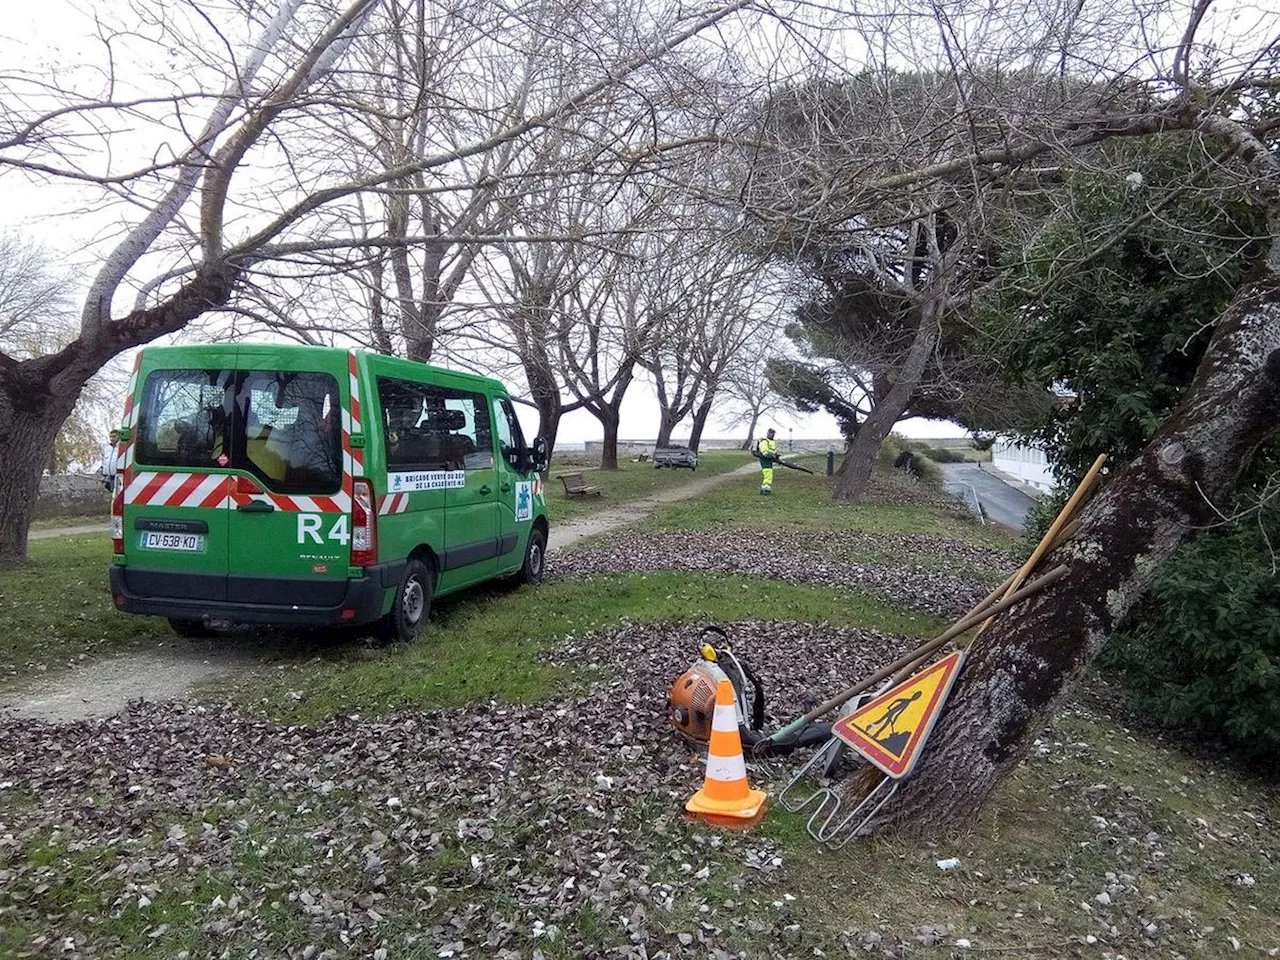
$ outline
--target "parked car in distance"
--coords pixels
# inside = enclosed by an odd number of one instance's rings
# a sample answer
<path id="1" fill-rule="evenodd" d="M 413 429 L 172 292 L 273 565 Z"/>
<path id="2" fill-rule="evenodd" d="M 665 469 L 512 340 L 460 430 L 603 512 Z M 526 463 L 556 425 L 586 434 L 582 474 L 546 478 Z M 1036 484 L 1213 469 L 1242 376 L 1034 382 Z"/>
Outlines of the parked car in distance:
<path id="1" fill-rule="evenodd" d="M 687 447 L 676 445 L 669 446 L 656 448 L 653 457 L 655 469 L 664 467 L 677 468 L 687 468 L 696 471 L 697 463 L 697 454 Z"/>

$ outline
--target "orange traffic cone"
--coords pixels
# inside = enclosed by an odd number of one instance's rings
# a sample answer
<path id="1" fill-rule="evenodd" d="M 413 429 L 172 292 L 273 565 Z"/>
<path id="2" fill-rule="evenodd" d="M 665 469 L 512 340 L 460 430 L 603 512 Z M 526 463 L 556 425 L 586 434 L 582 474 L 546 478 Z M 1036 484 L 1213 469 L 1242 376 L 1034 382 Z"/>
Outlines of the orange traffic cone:
<path id="1" fill-rule="evenodd" d="M 721 679 L 718 685 L 716 703 L 709 743 L 704 786 L 694 794 L 686 804 L 687 811 L 709 822 L 724 826 L 749 827 L 757 823 L 764 813 L 767 793 L 750 788 L 739 734 L 733 688 L 729 680 Z"/>

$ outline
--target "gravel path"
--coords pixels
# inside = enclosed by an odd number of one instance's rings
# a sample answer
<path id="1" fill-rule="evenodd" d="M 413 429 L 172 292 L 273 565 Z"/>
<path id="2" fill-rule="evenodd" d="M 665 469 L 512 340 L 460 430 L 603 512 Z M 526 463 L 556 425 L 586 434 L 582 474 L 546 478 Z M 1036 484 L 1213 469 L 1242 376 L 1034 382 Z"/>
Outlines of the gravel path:
<path id="1" fill-rule="evenodd" d="M 199 684 L 249 669 L 260 661 L 228 649 L 201 650 L 184 648 L 179 645 L 170 653 L 147 651 L 100 661 L 88 661 L 67 672 L 55 675 L 23 691 L 0 695 L 0 710 L 8 709 L 17 715 L 59 722 L 114 715 L 131 701 L 143 699 L 161 701 L 185 697 Z"/>
<path id="2" fill-rule="evenodd" d="M 758 472 L 757 464 L 750 463 L 735 470 L 672 487 L 644 498 L 623 503 L 600 512 L 568 523 L 550 525 L 549 550 L 564 550 L 583 539 L 612 532 L 644 520 L 661 505 L 695 498 L 736 477 Z"/>
<path id="3" fill-rule="evenodd" d="M 31 530 L 28 535 L 28 541 L 41 540 L 80 535 L 98 533 L 106 535 L 109 531 L 109 524 L 103 521 L 99 521 L 91 524 L 83 524 L 46 529 Z"/>

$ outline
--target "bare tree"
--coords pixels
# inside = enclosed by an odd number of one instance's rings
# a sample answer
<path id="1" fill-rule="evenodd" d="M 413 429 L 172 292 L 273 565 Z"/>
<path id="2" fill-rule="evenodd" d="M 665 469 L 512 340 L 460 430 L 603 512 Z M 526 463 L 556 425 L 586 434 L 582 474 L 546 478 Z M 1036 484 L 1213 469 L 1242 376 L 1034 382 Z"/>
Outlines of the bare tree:
<path id="1" fill-rule="evenodd" d="M 658 445 L 669 444 L 674 427 L 692 415 L 689 447 L 697 451 L 712 405 L 729 368 L 765 320 L 764 315 L 771 307 L 766 293 L 771 278 L 760 259 L 742 254 L 734 230 L 706 225 L 674 233 L 659 253 L 645 260 L 650 266 L 648 285 L 656 315 L 648 350 L 640 362 L 652 376 L 660 408 Z M 705 223 L 711 212 L 705 211 L 702 216 Z"/>
<path id="2" fill-rule="evenodd" d="M 492 176 L 509 144 L 579 113 L 689 40 L 750 3 L 734 0 L 687 19 L 678 11 L 628 25 L 625 44 L 609 44 L 567 92 L 534 112 L 511 111 L 481 128 L 463 131 L 456 142 L 353 174 L 314 134 L 316 128 L 349 122 L 351 111 L 369 107 L 363 72 L 351 60 L 354 42 L 370 32 L 380 0 L 353 0 L 338 8 L 329 0 L 283 0 L 267 8 L 247 1 L 221 24 L 195 0 L 177 0 L 161 9 L 129 8 L 128 15 L 152 17 L 146 28 L 171 58 L 195 66 L 196 82 L 164 63 L 152 75 L 132 85 L 114 74 L 111 54 L 93 86 L 78 87 L 32 72 L 10 72 L 0 79 L 0 172 L 44 184 L 66 182 L 129 213 L 126 228 L 94 277 L 84 300 L 78 336 L 59 350 L 28 358 L 0 355 L 0 451 L 10 466 L 11 482 L 0 491 L 0 562 L 22 561 L 26 554 L 26 533 L 40 469 L 84 385 L 105 362 L 123 351 L 177 331 L 204 314 L 232 307 L 247 286 L 270 275 L 269 265 L 326 252 L 405 248 L 446 242 L 439 232 L 426 237 L 377 236 L 341 227 L 349 220 L 328 213 L 352 198 L 415 183 L 414 177 L 486 157 L 499 159 L 479 169 Z M 141 34 L 133 23 L 99 28 L 105 51 L 130 43 Z M 418 288 L 413 302 L 431 307 L 443 298 Z M 116 132 L 132 128 L 138 138 L 129 149 Z M 483 243 L 493 238 L 467 236 L 450 240 Z M 179 147 L 172 148 L 174 131 L 185 131 Z"/>
<path id="3" fill-rule="evenodd" d="M 0 234 L 0 352 L 20 360 L 37 356 L 51 344 L 64 345 L 75 337 L 74 303 L 68 293 L 69 281 L 68 271 L 52 266 L 58 261 L 46 248 L 17 233 Z M 96 377 L 86 387 L 71 413 L 58 431 L 47 461 L 37 466 L 55 473 L 66 472 L 74 463 L 86 468 L 98 461 L 107 431 L 99 419 L 105 392 Z"/>
<path id="4" fill-rule="evenodd" d="M 768 375 L 768 364 L 775 356 L 777 339 L 781 334 L 774 325 L 763 327 L 749 340 L 740 354 L 727 368 L 722 389 L 728 403 L 724 418 L 725 424 L 731 428 L 745 426 L 745 437 L 740 447 L 743 451 L 751 449 L 760 422 L 782 408 L 782 398 L 774 391 Z"/>
<path id="5" fill-rule="evenodd" d="M 559 363 L 564 381 L 579 406 L 591 413 L 601 424 L 603 435 L 601 469 L 617 470 L 617 452 L 622 402 L 636 375 L 640 358 L 646 352 L 660 315 L 654 304 L 646 299 L 645 252 L 649 238 L 641 235 L 631 238 L 624 249 L 599 255 L 595 264 L 569 292 L 569 317 L 559 328 Z"/>

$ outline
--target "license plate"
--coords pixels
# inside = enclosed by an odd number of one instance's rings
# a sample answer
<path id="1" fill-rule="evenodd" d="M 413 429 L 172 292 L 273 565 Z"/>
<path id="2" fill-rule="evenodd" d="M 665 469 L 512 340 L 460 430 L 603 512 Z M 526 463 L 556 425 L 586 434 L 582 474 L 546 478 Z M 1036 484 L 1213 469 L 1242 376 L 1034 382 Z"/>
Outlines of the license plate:
<path id="1" fill-rule="evenodd" d="M 141 545 L 143 549 L 183 551 L 195 552 L 202 551 L 204 547 L 204 536 L 196 534 L 168 533 L 152 531 L 144 531 L 141 536 Z"/>

